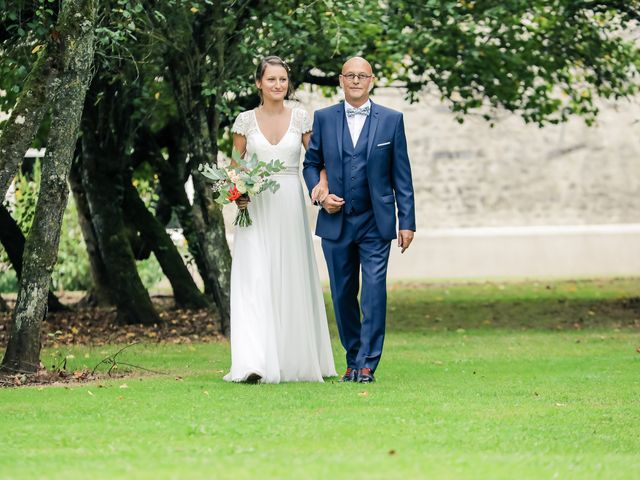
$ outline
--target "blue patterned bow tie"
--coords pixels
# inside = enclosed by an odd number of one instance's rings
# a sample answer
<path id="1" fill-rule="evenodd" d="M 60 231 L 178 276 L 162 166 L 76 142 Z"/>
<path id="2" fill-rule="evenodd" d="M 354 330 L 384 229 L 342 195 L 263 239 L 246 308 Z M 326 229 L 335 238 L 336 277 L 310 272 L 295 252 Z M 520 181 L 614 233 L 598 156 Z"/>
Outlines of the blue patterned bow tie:
<path id="1" fill-rule="evenodd" d="M 370 105 L 366 105 L 366 106 L 358 108 L 348 107 L 346 109 L 346 116 L 350 118 L 355 116 L 356 115 L 361 115 L 368 116 L 370 113 L 371 108 Z"/>

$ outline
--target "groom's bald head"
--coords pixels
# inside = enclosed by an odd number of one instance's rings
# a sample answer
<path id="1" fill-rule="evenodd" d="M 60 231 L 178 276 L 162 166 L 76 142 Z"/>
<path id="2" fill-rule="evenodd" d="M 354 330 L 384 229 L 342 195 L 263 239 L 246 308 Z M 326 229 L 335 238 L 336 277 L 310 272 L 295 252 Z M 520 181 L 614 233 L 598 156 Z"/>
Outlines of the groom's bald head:
<path id="1" fill-rule="evenodd" d="M 340 84 L 344 93 L 346 102 L 355 107 L 363 105 L 368 99 L 373 77 L 372 68 L 368 61 L 361 57 L 352 57 L 344 63 L 340 77 Z"/>
<path id="2" fill-rule="evenodd" d="M 372 68 L 370 64 L 367 60 L 362 57 L 355 56 L 350 58 L 343 64 L 342 71 L 343 75 L 349 71 L 356 71 L 365 73 L 372 74 Z"/>

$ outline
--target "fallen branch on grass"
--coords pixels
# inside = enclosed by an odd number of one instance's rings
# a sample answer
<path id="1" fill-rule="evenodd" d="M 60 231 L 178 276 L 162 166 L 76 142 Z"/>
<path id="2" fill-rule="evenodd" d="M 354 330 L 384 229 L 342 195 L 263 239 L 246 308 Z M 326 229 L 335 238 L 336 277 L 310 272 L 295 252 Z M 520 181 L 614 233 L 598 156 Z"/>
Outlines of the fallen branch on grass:
<path id="1" fill-rule="evenodd" d="M 157 371 L 150 369 L 137 365 L 119 361 L 117 360 L 117 356 L 125 350 L 133 346 L 138 344 L 140 342 L 134 342 L 122 348 L 114 354 L 106 357 L 97 364 L 95 366 L 92 371 L 91 375 L 95 375 L 95 373 L 99 366 L 103 364 L 110 365 L 107 374 L 111 377 L 111 373 L 114 368 L 118 368 L 118 365 L 122 365 L 131 367 L 157 374 L 166 374 L 163 372 Z"/>

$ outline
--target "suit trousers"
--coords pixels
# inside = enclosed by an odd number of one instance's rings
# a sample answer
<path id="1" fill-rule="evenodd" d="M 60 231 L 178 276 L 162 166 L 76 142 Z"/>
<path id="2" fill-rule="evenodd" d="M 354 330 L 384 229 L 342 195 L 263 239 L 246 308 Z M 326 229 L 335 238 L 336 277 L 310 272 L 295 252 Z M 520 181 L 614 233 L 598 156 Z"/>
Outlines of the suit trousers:
<path id="1" fill-rule="evenodd" d="M 334 309 L 341 342 L 346 351 L 347 366 L 353 368 L 370 368 L 375 371 L 381 356 L 384 340 L 386 317 L 386 278 L 391 241 L 383 239 L 377 227 L 373 212 L 370 208 L 366 212 L 347 214 L 342 212 L 344 216 L 341 234 L 337 240 L 322 239 L 322 246 L 328 268 Z M 361 270 L 362 276 L 362 289 L 358 303 L 358 296 Z"/>

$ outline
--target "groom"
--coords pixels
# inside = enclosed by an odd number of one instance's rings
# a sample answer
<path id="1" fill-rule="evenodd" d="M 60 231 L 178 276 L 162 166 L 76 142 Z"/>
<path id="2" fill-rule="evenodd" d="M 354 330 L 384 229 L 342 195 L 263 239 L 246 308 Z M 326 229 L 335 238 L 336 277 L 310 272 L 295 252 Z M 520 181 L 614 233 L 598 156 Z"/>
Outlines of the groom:
<path id="1" fill-rule="evenodd" d="M 313 131 L 305 156 L 303 174 L 310 193 L 321 181 L 320 171 L 326 168 L 328 192 L 313 200 L 322 206 L 317 222 L 316 234 L 322 238 L 322 247 L 328 267 L 334 309 L 341 341 L 346 351 L 347 369 L 341 380 L 347 382 L 372 382 L 383 348 L 386 312 L 386 274 L 391 241 L 397 237 L 402 253 L 410 246 L 416 228 L 414 196 L 402 114 L 374 103 L 368 98 L 373 77 L 371 65 L 363 58 L 353 57 L 343 65 L 340 81 L 346 102 L 317 111 L 314 116 Z M 359 304 L 358 299 L 360 269 L 362 272 L 362 288 Z M 398 231 L 396 236 L 396 204 L 398 212 Z"/>

